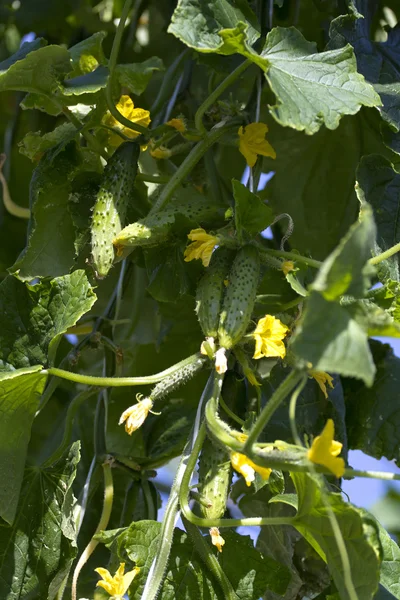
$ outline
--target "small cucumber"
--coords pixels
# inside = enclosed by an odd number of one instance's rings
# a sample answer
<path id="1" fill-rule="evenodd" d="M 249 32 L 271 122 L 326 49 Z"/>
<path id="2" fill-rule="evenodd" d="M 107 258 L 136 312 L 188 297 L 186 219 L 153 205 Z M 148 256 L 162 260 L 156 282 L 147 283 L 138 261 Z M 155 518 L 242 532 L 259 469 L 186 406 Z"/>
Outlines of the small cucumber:
<path id="1" fill-rule="evenodd" d="M 177 371 L 166 377 L 161 381 L 155 385 L 148 398 L 153 401 L 161 399 L 165 397 L 186 383 L 191 379 L 205 366 L 208 361 L 207 358 L 199 354 L 195 361 L 193 361 L 188 364 L 183 366 Z"/>
<path id="2" fill-rule="evenodd" d="M 230 266 L 233 258 L 233 252 L 227 248 L 221 247 L 214 251 L 210 264 L 205 273 L 198 283 L 196 295 L 196 311 L 201 328 L 206 337 L 216 337 L 217 335 L 223 297 L 226 289 L 226 279 L 229 273 Z"/>
<path id="3" fill-rule="evenodd" d="M 198 476 L 198 490 L 201 496 L 212 505 L 210 506 L 199 504 L 203 516 L 210 519 L 216 519 L 220 518 L 224 515 L 228 498 L 232 476 L 232 470 L 229 453 L 225 450 L 217 446 L 207 437 L 204 442 L 199 461 Z"/>
<path id="4" fill-rule="evenodd" d="M 241 339 L 245 333 L 250 321 L 255 301 L 260 273 L 260 260 L 258 251 L 254 246 L 248 245 L 239 250 L 233 262 L 229 277 L 229 282 L 224 299 L 219 323 L 218 334 L 219 342 L 220 346 L 229 349 L 236 345 Z"/>
<path id="5" fill-rule="evenodd" d="M 101 279 L 107 275 L 114 261 L 114 253 L 113 240 L 121 230 L 125 223 L 125 218 L 128 204 L 131 199 L 138 168 L 137 164 L 140 152 L 140 146 L 135 142 L 124 142 L 116 150 L 105 167 L 103 177 L 94 208 L 91 229 L 92 260 L 97 277 Z"/>
<path id="6" fill-rule="evenodd" d="M 213 226 L 223 218 L 223 210 L 211 202 L 201 197 L 196 197 L 183 202 L 171 202 L 166 209 L 150 215 L 124 228 L 115 238 L 113 242 L 119 253 L 122 253 L 124 247 L 153 246 L 166 242 L 169 238 L 173 236 L 176 220 L 180 215 L 195 224 L 205 226 L 209 224 Z"/>

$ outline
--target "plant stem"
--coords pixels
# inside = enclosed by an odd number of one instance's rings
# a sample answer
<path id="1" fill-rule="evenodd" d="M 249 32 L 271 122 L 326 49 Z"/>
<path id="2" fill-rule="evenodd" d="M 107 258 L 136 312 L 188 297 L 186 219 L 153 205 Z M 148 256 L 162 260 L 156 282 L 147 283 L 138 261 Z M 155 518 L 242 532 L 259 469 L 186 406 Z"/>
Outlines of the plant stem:
<path id="1" fill-rule="evenodd" d="M 158 113 L 162 106 L 166 97 L 170 96 L 169 90 L 172 83 L 175 75 L 181 64 L 186 57 L 190 51 L 187 47 L 175 60 L 168 69 L 164 77 L 159 91 L 157 97 L 154 102 L 152 106 L 150 111 L 152 115 Z"/>
<path id="2" fill-rule="evenodd" d="M 132 4 L 132 0 L 125 0 L 123 8 L 114 39 L 109 61 L 109 75 L 105 92 L 108 108 L 112 116 L 123 125 L 128 128 L 139 133 L 145 134 L 147 137 L 149 134 L 148 129 L 141 125 L 132 122 L 122 115 L 116 107 L 113 101 L 112 94 L 112 90 L 114 73 L 117 63 L 120 46 L 127 18 Z"/>
<path id="3" fill-rule="evenodd" d="M 396 473 L 387 472 L 369 471 L 363 471 L 350 469 L 346 469 L 343 477 L 347 479 L 356 477 L 376 479 L 389 481 L 396 480 L 400 480 L 400 473 L 396 474 Z"/>
<path id="4" fill-rule="evenodd" d="M 252 429 L 250 432 L 243 449 L 245 454 L 246 453 L 251 450 L 252 445 L 256 442 L 259 436 L 264 429 L 275 412 L 288 395 L 299 382 L 303 379 L 304 375 L 303 371 L 293 370 L 275 391 L 262 411 Z"/>
<path id="5" fill-rule="evenodd" d="M 107 527 L 111 514 L 113 502 L 114 492 L 112 469 L 110 462 L 106 461 L 103 465 L 104 485 L 104 499 L 102 513 L 97 527 L 93 537 L 82 553 L 76 566 L 74 571 L 72 583 L 72 592 L 71 594 L 72 600 L 76 600 L 76 593 L 77 581 L 81 570 L 97 546 L 100 541 L 93 539 L 95 535 Z"/>
<path id="6" fill-rule="evenodd" d="M 101 155 L 107 162 L 109 158 L 107 153 L 95 137 L 86 130 L 81 122 L 68 107 L 64 106 L 60 103 L 58 103 L 63 113 L 67 118 L 76 128 L 87 141 L 94 151 Z M 54 98 L 51 100 L 55 102 Z"/>
<path id="7" fill-rule="evenodd" d="M 141 377 L 101 377 L 79 374 L 53 367 L 46 370 L 42 371 L 43 374 L 47 373 L 70 381 L 87 385 L 101 387 L 124 387 L 142 385 L 149 385 L 160 382 L 166 377 L 174 373 L 184 367 L 198 360 L 200 355 L 196 353 L 163 371 L 153 375 Z"/>
<path id="8" fill-rule="evenodd" d="M 138 173 L 136 179 L 140 181 L 155 183 L 161 184 L 165 184 L 169 182 L 170 181 L 170 177 L 163 175 L 156 174 Z"/>
<path id="9" fill-rule="evenodd" d="M 373 265 L 379 264 L 380 263 L 389 258 L 400 251 L 400 242 L 399 242 L 384 252 L 370 259 L 369 258 L 369 263 Z"/>
<path id="10" fill-rule="evenodd" d="M 213 144 L 217 142 L 222 135 L 236 127 L 232 125 L 224 125 L 220 124 L 214 127 L 200 142 L 198 142 L 171 178 L 162 191 L 157 201 L 151 210 L 150 214 L 154 213 L 164 208 L 171 198 L 175 190 L 179 187 L 202 157 Z"/>
<path id="11" fill-rule="evenodd" d="M 296 411 L 297 401 L 300 394 L 304 388 L 307 382 L 307 376 L 305 373 L 302 380 L 297 388 L 292 394 L 289 407 L 289 418 L 292 434 L 293 439 L 296 444 L 300 446 L 303 445 L 298 432 L 296 421 Z"/>
<path id="12" fill-rule="evenodd" d="M 249 60 L 247 60 L 242 63 L 227 77 L 219 85 L 206 99 L 200 106 L 196 112 L 195 117 L 195 128 L 204 135 L 207 131 L 203 123 L 203 117 L 205 113 L 216 101 L 231 84 L 253 63 Z"/>
<path id="13" fill-rule="evenodd" d="M 207 568 L 214 576 L 222 590 L 224 599 L 227 600 L 237 600 L 237 596 L 229 580 L 225 574 L 221 566 L 209 547 L 205 539 L 196 526 L 190 523 L 187 519 L 183 518 L 183 522 L 186 530 L 192 539 L 195 549 Z"/>

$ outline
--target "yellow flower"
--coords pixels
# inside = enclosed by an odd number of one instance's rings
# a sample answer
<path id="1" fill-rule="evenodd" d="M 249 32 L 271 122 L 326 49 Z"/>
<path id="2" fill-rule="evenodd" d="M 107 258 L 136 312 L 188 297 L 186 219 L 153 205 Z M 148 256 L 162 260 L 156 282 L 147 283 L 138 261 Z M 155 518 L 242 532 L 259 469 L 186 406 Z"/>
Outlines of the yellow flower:
<path id="1" fill-rule="evenodd" d="M 139 108 L 134 108 L 134 103 L 128 95 L 122 95 L 116 107 L 119 112 L 126 118 L 133 123 L 137 123 L 147 128 L 151 121 L 150 116 L 150 112 L 147 110 Z M 119 129 L 124 135 L 130 138 L 135 138 L 140 134 L 118 122 L 108 111 L 101 122 L 110 127 Z M 116 147 L 120 145 L 123 141 L 122 137 L 115 133 L 110 133 L 109 140 L 109 145 Z"/>
<path id="2" fill-rule="evenodd" d="M 227 370 L 227 361 L 226 352 L 225 348 L 220 348 L 215 354 L 215 368 L 217 372 L 217 373 L 222 374 L 226 372 Z"/>
<path id="3" fill-rule="evenodd" d="M 282 264 L 282 270 L 285 275 L 294 270 L 294 265 L 293 261 L 284 261 Z"/>
<path id="4" fill-rule="evenodd" d="M 321 371 L 316 371 L 310 370 L 309 375 L 314 378 L 326 398 L 328 398 L 327 388 L 326 387 L 326 383 L 332 390 L 334 387 L 333 382 L 333 378 L 328 373 Z"/>
<path id="5" fill-rule="evenodd" d="M 259 320 L 256 328 L 252 335 L 256 341 L 254 359 L 258 359 L 262 357 L 277 357 L 284 358 L 286 354 L 286 349 L 282 340 L 290 329 L 278 319 L 271 315 L 266 315 L 265 317 Z"/>
<path id="6" fill-rule="evenodd" d="M 127 591 L 136 575 L 139 573 L 140 569 L 136 567 L 124 575 L 125 563 L 121 563 L 113 578 L 107 569 L 103 568 L 96 568 L 95 571 L 103 578 L 96 585 L 103 588 L 112 596 L 117 600 L 121 600 Z"/>
<path id="7" fill-rule="evenodd" d="M 147 417 L 153 406 L 153 402 L 148 398 L 144 398 L 144 400 L 139 400 L 137 404 L 131 406 L 123 412 L 121 416 L 119 422 L 119 426 L 126 421 L 125 426 L 126 432 L 130 435 L 140 427 L 143 423 Z"/>
<path id="8" fill-rule="evenodd" d="M 186 131 L 186 126 L 185 122 L 183 118 L 174 118 L 165 123 L 173 128 L 182 133 Z"/>
<path id="9" fill-rule="evenodd" d="M 222 548 L 225 544 L 225 540 L 224 539 L 220 534 L 219 529 L 216 527 L 212 527 L 209 531 L 211 537 L 211 541 L 214 546 L 216 546 L 219 552 L 222 552 Z"/>
<path id="10" fill-rule="evenodd" d="M 263 123 L 251 123 L 245 127 L 241 126 L 238 131 L 239 137 L 239 150 L 243 156 L 244 156 L 249 167 L 253 167 L 255 165 L 258 155 L 266 156 L 275 159 L 276 157 L 276 152 L 265 138 L 265 136 L 268 131 L 268 126 Z"/>
<path id="11" fill-rule="evenodd" d="M 325 466 L 339 478 L 344 474 L 345 468 L 345 463 L 343 458 L 338 458 L 342 448 L 342 444 L 339 442 L 334 440 L 334 423 L 332 419 L 328 419 L 326 424 L 320 436 L 317 436 L 313 441 L 312 445 L 307 454 L 308 459 L 316 464 Z"/>
<path id="12" fill-rule="evenodd" d="M 272 469 L 268 468 L 264 468 L 257 465 L 252 461 L 245 455 L 234 451 L 231 455 L 231 463 L 233 468 L 244 477 L 247 486 L 251 485 L 255 478 L 255 471 L 261 476 L 263 480 L 268 480 L 271 473 Z"/>
<path id="13" fill-rule="evenodd" d="M 171 155 L 171 150 L 163 146 L 158 146 L 160 147 L 155 148 L 152 150 L 150 150 L 150 153 L 153 158 L 160 159 L 166 159 L 170 157 Z"/>
<path id="14" fill-rule="evenodd" d="M 186 249 L 184 255 L 184 260 L 187 262 L 197 259 L 201 259 L 204 267 L 208 267 L 214 247 L 219 242 L 217 237 L 207 233 L 203 228 L 199 228 L 190 231 L 188 237 L 192 242 Z"/>

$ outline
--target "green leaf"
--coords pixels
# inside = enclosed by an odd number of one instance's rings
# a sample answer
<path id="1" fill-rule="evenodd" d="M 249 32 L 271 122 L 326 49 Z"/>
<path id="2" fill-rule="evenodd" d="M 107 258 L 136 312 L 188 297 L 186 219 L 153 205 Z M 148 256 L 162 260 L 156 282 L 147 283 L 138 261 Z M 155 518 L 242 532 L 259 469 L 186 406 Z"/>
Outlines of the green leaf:
<path id="1" fill-rule="evenodd" d="M 242 600 L 257 600 L 268 589 L 280 594 L 285 592 L 289 579 L 288 570 L 273 559 L 264 556 L 255 549 L 249 537 L 240 535 L 230 530 L 224 530 L 223 535 L 226 541 L 223 554 L 218 558 L 221 566 L 232 585 L 238 597 Z M 191 541 L 185 532 L 175 528 L 171 553 L 162 591 L 160 596 L 161 600 L 189 600 L 195 598 L 199 600 L 223 600 L 222 592 L 206 570 Z M 105 532 L 97 536 L 112 550 L 115 566 L 121 561 L 129 560 L 141 569 L 130 587 L 130 599 L 136 600 L 141 597 L 147 576 L 156 551 L 161 524 L 153 521 L 141 521 L 133 524 L 125 531 Z M 242 556 L 239 564 L 236 559 L 238 555 Z M 215 552 L 212 548 L 209 541 L 210 551 Z"/>
<path id="2" fill-rule="evenodd" d="M 54 466 L 48 469 L 29 468 L 25 471 L 20 502 L 18 506 L 17 517 L 13 526 L 0 525 L 0 594 L 3 600 L 23 600 L 29 598 L 53 599 L 69 569 L 76 552 L 74 524 L 72 511 L 73 505 L 72 484 L 75 478 L 79 456 L 79 442 L 76 442 L 67 454 Z"/>
<path id="3" fill-rule="evenodd" d="M 36 49 L 39 43 L 46 43 L 45 41 L 37 40 L 28 44 L 24 44 L 18 52 L 10 58 L 0 64 L 0 91 L 12 90 L 50 95 L 54 92 L 63 78 L 71 69 L 70 56 L 67 50 L 63 47 L 54 45 L 46 46 Z"/>
<path id="4" fill-rule="evenodd" d="M 400 600 L 400 549 L 398 545 L 389 535 L 382 526 L 378 524 L 379 528 L 379 536 L 383 551 L 380 579 L 380 583 L 398 600 Z"/>
<path id="5" fill-rule="evenodd" d="M 344 570 L 340 551 L 334 537 L 329 517 L 329 512 L 333 511 L 343 537 L 349 560 L 352 581 L 358 597 L 364 600 L 372 600 L 377 589 L 379 581 L 379 569 L 380 565 L 379 546 L 376 539 L 378 535 L 377 527 L 372 519 L 366 520 L 362 512 L 343 500 L 339 493 L 325 493 L 325 500 L 317 478 L 305 473 L 290 473 L 297 490 L 299 508 L 293 524 L 297 529 L 326 561 L 342 600 L 351 600 L 345 583 Z"/>
<path id="6" fill-rule="evenodd" d="M 75 104 L 79 102 L 91 104 L 95 104 L 95 99 L 91 95 L 105 88 L 107 84 L 109 73 L 108 68 L 100 64 L 95 70 L 71 79 L 65 80 L 60 89 L 60 94 L 59 99 L 62 103 Z M 90 94 L 87 99 L 80 97 L 85 94 Z M 69 98 L 71 97 L 78 96 L 78 98 Z"/>
<path id="7" fill-rule="evenodd" d="M 35 162 L 39 160 L 43 155 L 43 153 L 59 144 L 66 144 L 74 139 L 77 134 L 77 130 L 73 124 L 67 122 L 57 127 L 49 133 L 42 135 L 40 131 L 36 132 L 28 132 L 19 144 L 20 152 Z"/>
<path id="8" fill-rule="evenodd" d="M 220 52 L 229 54 L 237 51 L 236 47 L 246 48 L 251 53 L 251 46 L 260 36 L 254 15 L 246 3 L 236 1 L 236 6 L 229 0 L 216 0 L 211 3 L 204 0 L 179 0 L 178 5 L 173 14 L 168 30 L 189 47 L 193 48 L 200 52 Z M 235 43 L 228 40 L 232 36 L 236 39 Z M 228 30 L 235 30 L 234 33 Z M 225 30 L 223 34 L 220 33 Z"/>
<path id="9" fill-rule="evenodd" d="M 323 263 L 311 288 L 321 293 L 326 300 L 333 301 L 338 300 L 341 295 L 347 294 L 357 298 L 363 297 L 370 286 L 370 276 L 375 272 L 368 263 L 376 233 L 372 212 L 368 205 L 363 205 L 359 219 L 350 229 L 338 246 Z"/>
<path id="10" fill-rule="evenodd" d="M 312 136 L 279 126 L 272 120 L 268 122 L 269 129 L 268 140 L 277 152 L 276 160 L 263 159 L 263 171 L 274 170 L 275 174 L 266 189 L 268 201 L 276 215 L 285 212 L 291 215 L 295 225 L 293 233 L 290 238 L 290 245 L 301 253 L 322 261 L 335 247 L 357 217 L 359 205 L 354 188 L 358 164 L 363 155 L 375 153 L 391 156 L 383 142 L 380 129 L 382 121 L 376 111 L 362 109 L 356 116 L 343 118 L 338 128 L 333 131 L 323 128 Z"/>
<path id="11" fill-rule="evenodd" d="M 392 165 L 384 156 L 372 155 L 363 157 L 357 171 L 357 194 L 361 203 L 367 202 L 372 206 L 377 227 L 377 236 L 374 254 L 378 254 L 386 250 L 400 241 L 400 224 L 399 219 L 400 199 L 399 195 L 400 187 L 400 174 L 395 171 Z M 399 269 L 398 256 L 394 256 L 384 262 L 389 265 L 387 270 L 381 272 L 385 280 L 388 268 L 395 279 L 399 279 Z"/>
<path id="12" fill-rule="evenodd" d="M 74 244 L 75 238 L 75 230 L 69 208 L 71 187 L 71 181 L 79 167 L 81 163 L 81 156 L 74 142 L 63 149 L 63 143 L 68 141 L 67 137 L 61 145 L 47 152 L 34 171 L 30 186 L 30 203 L 32 212 L 28 243 L 27 247 L 11 268 L 10 271 L 15 274 L 22 280 L 28 281 L 38 277 L 54 277 L 68 273 L 74 264 L 75 252 Z"/>
<path id="13" fill-rule="evenodd" d="M 277 103 L 269 109 L 279 124 L 312 134 L 318 131 L 323 124 L 329 129 L 337 129 L 341 116 L 356 114 L 362 106 L 379 106 L 381 102 L 379 96 L 357 71 L 355 56 L 350 45 L 340 49 L 317 53 L 316 44 L 305 40 L 301 33 L 294 28 L 284 28 L 276 27 L 268 35 L 261 55 L 265 60 L 267 80 L 276 96 Z"/>
<path id="14" fill-rule="evenodd" d="M 374 385 L 368 390 L 362 383 L 352 380 L 344 380 L 344 388 L 346 403 L 346 423 L 350 448 L 363 450 L 367 454 L 377 458 L 384 456 L 390 460 L 400 461 L 400 414 L 397 403 L 400 375 L 400 359 L 395 356 L 390 346 L 376 341 L 370 341 L 371 348 L 377 371 Z"/>
<path id="15" fill-rule="evenodd" d="M 41 364 L 45 366 L 54 359 L 54 354 L 61 335 L 65 333 L 68 328 L 76 324 L 80 317 L 90 310 L 96 299 L 95 295 L 83 270 L 77 270 L 71 274 L 35 285 L 28 285 L 11 276 L 7 277 L 0 285 L 0 371 L 13 371 L 17 369 Z"/>
<path id="16" fill-rule="evenodd" d="M 13 522 L 17 509 L 19 495 L 22 482 L 28 444 L 30 437 L 30 432 L 32 424 L 46 380 L 46 375 L 41 373 L 42 365 L 34 367 L 20 369 L 10 372 L 0 373 L 0 412 L 2 416 L 0 423 L 0 516 L 9 523 Z"/>
<path id="17" fill-rule="evenodd" d="M 73 69 L 69 76 L 71 78 L 91 72 L 100 64 L 104 65 L 106 62 L 102 46 L 103 41 L 107 34 L 105 31 L 100 31 L 95 33 L 91 36 L 69 48 L 68 50 L 71 56 Z"/>
<path id="18" fill-rule="evenodd" d="M 154 71 L 163 71 L 164 67 L 163 62 L 160 58 L 155 56 L 148 59 L 140 63 L 127 64 L 117 65 L 115 71 L 115 75 L 121 85 L 127 88 L 132 93 L 136 95 L 140 95 L 145 91 L 150 80 L 153 75 Z"/>
<path id="19" fill-rule="evenodd" d="M 235 202 L 235 223 L 236 231 L 241 239 L 244 231 L 251 235 L 255 235 L 269 226 L 272 222 L 274 218 L 271 208 L 262 202 L 260 198 L 237 180 L 232 180 L 232 185 Z"/>

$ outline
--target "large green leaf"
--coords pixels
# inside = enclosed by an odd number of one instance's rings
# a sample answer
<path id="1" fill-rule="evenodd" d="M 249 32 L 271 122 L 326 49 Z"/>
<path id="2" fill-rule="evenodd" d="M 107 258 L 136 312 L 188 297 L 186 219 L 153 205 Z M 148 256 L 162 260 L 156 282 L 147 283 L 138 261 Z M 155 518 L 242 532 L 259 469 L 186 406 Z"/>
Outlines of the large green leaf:
<path id="1" fill-rule="evenodd" d="M 102 46 L 103 41 L 107 34 L 103 30 L 95 33 L 91 36 L 69 48 L 69 52 L 72 60 L 72 70 L 69 76 L 71 78 L 91 72 L 100 64 L 106 64 L 106 60 L 104 54 Z"/>
<path id="2" fill-rule="evenodd" d="M 392 164 L 383 156 L 372 155 L 363 157 L 357 171 L 357 186 L 356 191 L 361 202 L 367 201 L 372 207 L 377 228 L 377 234 L 376 245 L 374 249 L 377 255 L 400 241 L 400 224 L 399 220 L 400 198 L 399 194 L 400 188 L 400 174 L 395 171 Z M 390 258 L 388 267 L 398 280 L 398 255 Z"/>
<path id="3" fill-rule="evenodd" d="M 126 64 L 117 65 L 115 72 L 116 77 L 121 85 L 129 89 L 129 91 L 136 95 L 140 95 L 145 91 L 154 71 L 163 71 L 164 69 L 163 61 L 158 57 L 152 57 L 140 63 Z"/>
<path id="4" fill-rule="evenodd" d="M 79 459 L 79 444 L 77 441 L 58 463 L 49 469 L 29 468 L 25 471 L 20 501 L 15 522 L 12 526 L 0 525 L 0 595 L 3 600 L 26 600 L 30 598 L 37 598 L 53 600 L 60 587 L 76 553 L 75 532 L 72 512 L 73 502 L 72 487 Z"/>
<path id="5" fill-rule="evenodd" d="M 17 368 L 24 368 L 40 364 L 46 365 L 54 359 L 54 354 L 60 337 L 70 327 L 74 325 L 82 315 L 89 311 L 97 298 L 89 283 L 84 271 L 78 270 L 69 275 L 34 285 L 28 285 L 11 276 L 7 277 L 0 285 L 0 371 L 13 371 Z"/>
<path id="6" fill-rule="evenodd" d="M 377 527 L 372 519 L 367 521 L 361 512 L 350 504 L 344 501 L 340 494 L 336 493 L 325 494 L 325 499 L 318 479 L 307 473 L 292 473 L 291 476 L 295 484 L 298 496 L 298 511 L 293 524 L 314 548 L 326 561 L 342 600 L 347 600 L 351 598 L 346 587 L 342 557 L 334 536 L 329 516 L 331 510 L 338 523 L 346 548 L 350 565 L 351 578 L 358 597 L 364 600 L 371 600 L 376 592 L 379 581 L 380 555 L 380 547 L 377 543 L 378 532 Z"/>
<path id="7" fill-rule="evenodd" d="M 371 341 L 371 347 L 377 370 L 377 374 L 374 385 L 368 390 L 361 382 L 350 380 L 345 380 L 344 387 L 346 402 L 346 422 L 348 434 L 349 447 L 353 449 L 359 449 L 376 458 L 384 457 L 400 462 L 400 411 L 397 402 L 400 377 L 400 359 L 395 356 L 390 346 L 376 341 Z"/>
<path id="8" fill-rule="evenodd" d="M 379 535 L 382 546 L 383 552 L 380 579 L 380 583 L 398 600 L 400 600 L 400 549 L 398 545 L 390 536 L 383 527 L 379 526 Z"/>
<path id="9" fill-rule="evenodd" d="M 259 197 L 253 193 L 245 186 L 237 180 L 232 180 L 232 185 L 235 202 L 235 225 L 238 237 L 242 239 L 244 234 L 254 235 L 266 229 L 273 222 L 273 214 L 271 209 L 268 205 L 263 203 Z"/>
<path id="10" fill-rule="evenodd" d="M 10 524 L 14 520 L 22 481 L 31 427 L 47 377 L 41 373 L 42 367 L 39 365 L 34 367 L 20 369 L 10 372 L 0 373 L 0 412 L 2 416 L 0 423 L 0 516 Z"/>
<path id="11" fill-rule="evenodd" d="M 369 267 L 367 262 L 375 236 L 375 228 L 370 209 L 366 208 L 361 213 L 359 221 L 351 227 L 348 233 L 323 264 L 313 284 L 313 290 L 306 302 L 306 308 L 293 340 L 292 347 L 297 356 L 311 364 L 315 370 L 336 373 L 361 379 L 369 386 L 373 383 L 375 369 L 367 342 L 368 322 L 364 327 L 364 322 L 359 323 L 351 308 L 338 302 L 341 295 L 346 293 L 356 296 L 362 296 L 369 284 Z"/>
<path id="12" fill-rule="evenodd" d="M 19 144 L 20 152 L 32 160 L 37 162 L 43 155 L 43 153 L 61 143 L 67 143 L 76 137 L 77 133 L 76 127 L 72 124 L 68 122 L 60 125 L 51 131 L 42 135 L 41 132 L 28 132 Z"/>
<path id="13" fill-rule="evenodd" d="M 30 186 L 30 202 L 32 211 L 28 243 L 26 249 L 9 270 L 23 280 L 29 281 L 37 277 L 56 277 L 70 272 L 75 260 L 75 229 L 69 207 L 71 187 L 71 181 L 81 162 L 81 155 L 73 141 L 62 151 L 62 144 L 68 142 L 68 136 L 73 134 L 70 130 L 61 145 L 47 152 L 34 171 Z"/>
<path id="14" fill-rule="evenodd" d="M 184 43 L 200 52 L 224 52 L 224 40 L 221 31 L 228 30 L 227 35 L 236 28 L 235 32 L 238 46 L 251 52 L 251 46 L 259 36 L 254 15 L 246 3 L 241 0 L 234 3 L 229 0 L 216 0 L 212 2 L 205 0 L 179 0 L 178 5 L 173 15 L 168 30 Z"/>
<path id="15" fill-rule="evenodd" d="M 357 71 L 356 60 L 351 46 L 325 52 L 317 53 L 316 44 L 305 40 L 301 33 L 294 28 L 278 28 L 272 30 L 267 36 L 266 43 L 261 55 L 265 59 L 266 69 L 266 77 L 277 100 L 276 105 L 270 108 L 272 115 L 281 125 L 286 126 L 312 134 L 318 131 L 323 124 L 329 129 L 337 129 L 341 116 L 356 114 L 362 106 L 372 107 L 381 105 L 379 96 Z"/>
<path id="16" fill-rule="evenodd" d="M 289 580 L 288 570 L 273 559 L 264 556 L 255 549 L 250 539 L 229 530 L 222 533 L 226 541 L 223 552 L 219 559 L 222 569 L 234 588 L 239 600 L 257 600 L 268 588 L 279 594 L 284 593 Z M 210 574 L 205 570 L 200 558 L 196 553 L 192 542 L 186 533 L 176 527 L 165 579 L 160 598 L 164 600 L 190 600 L 195 598 L 199 600 L 223 600 L 222 592 Z M 110 547 L 113 554 L 115 566 L 121 561 L 128 559 L 141 568 L 140 572 L 134 580 L 130 588 L 130 599 L 138 600 L 141 596 L 150 567 L 156 551 L 161 524 L 153 521 L 140 521 L 121 532 L 106 532 L 100 535 L 100 539 Z M 239 554 L 241 558 L 239 564 L 236 558 Z"/>
<path id="17" fill-rule="evenodd" d="M 0 63 L 0 91 L 12 90 L 50 95 L 55 91 L 59 83 L 71 69 L 70 56 L 67 50 L 61 46 L 51 45 L 38 48 L 38 44 L 46 44 L 44 40 L 34 40 L 36 41 L 24 44 L 17 53 L 2 63 Z"/>

